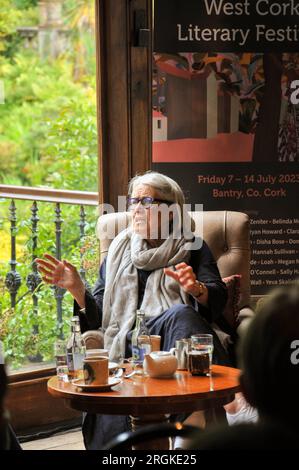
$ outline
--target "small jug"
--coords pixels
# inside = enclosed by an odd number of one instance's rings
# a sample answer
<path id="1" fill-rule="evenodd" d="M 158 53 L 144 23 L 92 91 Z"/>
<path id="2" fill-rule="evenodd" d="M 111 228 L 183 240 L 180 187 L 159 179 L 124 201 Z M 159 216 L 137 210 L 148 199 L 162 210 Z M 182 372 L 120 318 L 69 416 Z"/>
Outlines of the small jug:
<path id="1" fill-rule="evenodd" d="M 170 349 L 170 353 L 174 355 L 177 359 L 178 363 L 178 370 L 187 370 L 188 368 L 188 352 L 190 348 L 191 340 L 192 339 L 180 339 L 182 340 L 177 340 L 175 343 L 175 347 Z"/>

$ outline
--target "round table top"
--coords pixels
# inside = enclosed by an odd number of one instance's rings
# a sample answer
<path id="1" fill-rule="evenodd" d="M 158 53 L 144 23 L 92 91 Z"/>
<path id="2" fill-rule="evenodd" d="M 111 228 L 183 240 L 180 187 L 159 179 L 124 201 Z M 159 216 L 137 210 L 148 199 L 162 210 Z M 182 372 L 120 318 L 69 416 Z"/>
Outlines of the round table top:
<path id="1" fill-rule="evenodd" d="M 137 416 L 162 413 L 162 414 L 188 412 L 218 407 L 228 403 L 234 399 L 234 394 L 240 390 L 238 377 L 240 373 L 238 369 L 222 366 L 213 365 L 211 377 L 192 376 L 188 371 L 177 371 L 172 378 L 155 378 L 134 376 L 128 379 L 123 378 L 122 382 L 106 392 L 83 392 L 71 383 L 59 381 L 56 376 L 51 378 L 48 382 L 48 392 L 55 397 L 64 398 L 69 406 L 77 410 L 93 413 L 127 415 Z"/>

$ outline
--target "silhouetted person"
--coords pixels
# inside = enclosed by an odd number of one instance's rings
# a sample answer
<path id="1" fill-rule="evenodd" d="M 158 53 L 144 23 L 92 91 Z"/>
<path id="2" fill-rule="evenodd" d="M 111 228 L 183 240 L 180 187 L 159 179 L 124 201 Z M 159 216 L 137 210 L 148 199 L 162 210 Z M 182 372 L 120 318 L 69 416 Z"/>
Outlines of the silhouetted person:
<path id="1" fill-rule="evenodd" d="M 246 399 L 253 407 L 257 408 L 260 418 L 258 424 L 246 424 L 212 430 L 198 435 L 191 445 L 192 449 L 299 449 L 299 433 L 298 429 L 299 415 L 299 283 L 284 287 L 276 288 L 269 296 L 260 302 L 256 315 L 241 343 L 240 352 L 242 374 L 240 380 L 243 393 Z"/>

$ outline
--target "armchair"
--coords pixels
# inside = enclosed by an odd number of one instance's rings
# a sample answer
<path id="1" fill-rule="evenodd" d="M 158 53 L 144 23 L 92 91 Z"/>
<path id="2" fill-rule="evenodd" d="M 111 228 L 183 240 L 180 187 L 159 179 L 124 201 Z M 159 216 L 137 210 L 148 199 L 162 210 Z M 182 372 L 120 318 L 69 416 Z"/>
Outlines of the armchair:
<path id="1" fill-rule="evenodd" d="M 240 212 L 226 211 L 209 211 L 205 212 L 192 212 L 190 213 L 196 224 L 195 235 L 201 235 L 198 232 L 201 226 L 203 227 L 203 237 L 210 248 L 217 263 L 220 274 L 222 278 L 237 274 L 241 274 L 240 284 L 239 319 L 238 334 L 241 334 L 254 314 L 250 306 L 250 252 L 249 229 L 249 217 L 245 214 Z M 106 257 L 112 239 L 105 234 L 109 233 L 113 233 L 117 234 L 128 226 L 130 222 L 130 214 L 126 212 L 107 214 L 100 217 L 97 226 L 97 233 L 100 243 L 100 262 Z M 88 331 L 83 334 L 88 348 L 103 348 L 103 335 L 101 331 Z"/>

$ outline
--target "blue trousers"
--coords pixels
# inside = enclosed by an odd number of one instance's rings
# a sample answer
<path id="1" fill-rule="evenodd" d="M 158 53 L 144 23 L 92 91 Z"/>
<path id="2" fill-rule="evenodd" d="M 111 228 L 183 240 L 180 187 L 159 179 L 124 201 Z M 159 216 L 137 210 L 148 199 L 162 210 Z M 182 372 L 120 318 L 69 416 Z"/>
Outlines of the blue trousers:
<path id="1" fill-rule="evenodd" d="M 211 327 L 204 317 L 205 307 L 200 307 L 198 312 L 192 306 L 181 304 L 176 304 L 157 317 L 147 320 L 147 324 L 150 334 L 161 336 L 161 350 L 167 351 L 174 347 L 176 340 L 189 337 L 193 334 L 212 334 L 214 338 L 214 342 L 213 363 L 223 365 L 230 365 L 228 355 Z M 83 436 L 86 449 L 91 450 L 99 450 L 114 437 L 120 433 L 130 430 L 129 421 L 129 417 L 125 416 L 104 415 L 86 414 L 83 421 Z M 126 357 L 131 357 L 131 340 L 132 330 L 127 335 Z"/>

